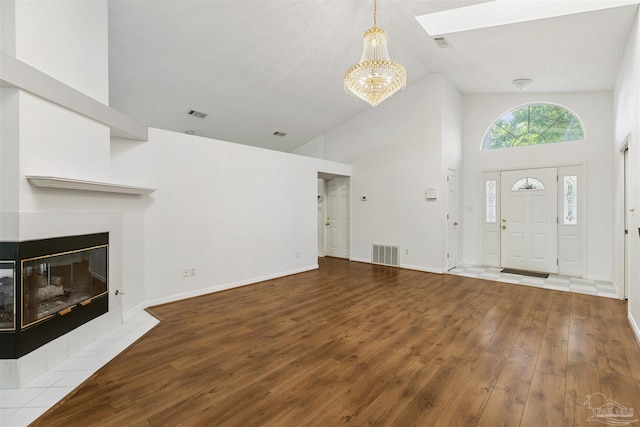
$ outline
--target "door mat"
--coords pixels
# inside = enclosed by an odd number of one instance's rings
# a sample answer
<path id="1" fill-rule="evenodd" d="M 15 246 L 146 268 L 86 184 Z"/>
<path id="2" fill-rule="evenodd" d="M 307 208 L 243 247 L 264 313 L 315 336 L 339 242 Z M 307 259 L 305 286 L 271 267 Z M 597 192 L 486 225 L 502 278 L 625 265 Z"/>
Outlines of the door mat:
<path id="1" fill-rule="evenodd" d="M 535 277 L 540 278 L 545 278 L 545 279 L 549 277 L 549 273 L 544 273 L 525 270 L 513 269 L 509 268 L 505 268 L 501 271 L 504 273 L 522 275 Z"/>

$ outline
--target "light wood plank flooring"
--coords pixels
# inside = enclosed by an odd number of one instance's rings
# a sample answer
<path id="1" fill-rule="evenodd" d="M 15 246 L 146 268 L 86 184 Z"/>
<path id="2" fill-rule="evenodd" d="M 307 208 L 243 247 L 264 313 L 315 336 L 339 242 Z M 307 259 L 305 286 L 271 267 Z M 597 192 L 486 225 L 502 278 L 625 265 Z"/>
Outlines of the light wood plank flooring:
<path id="1" fill-rule="evenodd" d="M 163 322 L 93 376 L 64 401 L 34 423 L 38 426 L 407 426 L 586 426 L 600 424 L 586 421 L 594 412 L 584 405 L 588 395 L 597 392 L 640 413 L 640 350 L 626 319 L 626 302 L 617 300 L 448 275 L 439 275 L 324 258 L 318 270 L 156 307 L 149 310 Z"/>

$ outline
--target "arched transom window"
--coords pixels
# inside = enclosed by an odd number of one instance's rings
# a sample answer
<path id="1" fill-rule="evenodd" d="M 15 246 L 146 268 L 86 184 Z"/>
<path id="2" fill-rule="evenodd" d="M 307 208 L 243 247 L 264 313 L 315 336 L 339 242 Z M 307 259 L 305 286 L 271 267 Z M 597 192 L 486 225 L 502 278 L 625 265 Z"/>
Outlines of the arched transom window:
<path id="1" fill-rule="evenodd" d="M 580 140 L 584 139 L 584 132 L 582 124 L 578 117 L 568 110 L 560 106 L 551 104 L 529 104 L 512 110 L 497 120 L 487 131 L 484 139 L 482 149 L 487 150 L 570 141 Z"/>

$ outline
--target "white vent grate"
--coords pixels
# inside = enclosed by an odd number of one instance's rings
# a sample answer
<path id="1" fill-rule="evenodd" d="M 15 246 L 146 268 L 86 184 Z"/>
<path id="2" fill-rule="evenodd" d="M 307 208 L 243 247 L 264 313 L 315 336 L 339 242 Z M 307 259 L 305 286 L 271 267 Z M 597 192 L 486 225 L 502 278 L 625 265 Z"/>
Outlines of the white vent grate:
<path id="1" fill-rule="evenodd" d="M 452 46 L 444 37 L 434 37 L 434 39 L 440 48 L 448 48 Z"/>
<path id="2" fill-rule="evenodd" d="M 372 263 L 393 266 L 399 266 L 399 261 L 398 257 L 399 251 L 399 247 L 397 246 L 390 245 L 372 244 Z"/>

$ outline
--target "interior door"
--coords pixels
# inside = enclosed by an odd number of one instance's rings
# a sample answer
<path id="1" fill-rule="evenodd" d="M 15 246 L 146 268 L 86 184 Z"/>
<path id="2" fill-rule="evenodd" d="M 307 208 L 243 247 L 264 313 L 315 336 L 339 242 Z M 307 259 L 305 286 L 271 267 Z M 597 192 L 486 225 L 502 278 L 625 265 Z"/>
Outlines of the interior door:
<path id="1" fill-rule="evenodd" d="M 450 270 L 456 267 L 457 263 L 458 232 L 457 209 L 457 191 L 456 172 L 453 170 L 448 170 L 447 179 L 447 255 L 447 270 Z"/>
<path id="2" fill-rule="evenodd" d="M 501 172 L 501 218 L 500 222 L 501 234 L 501 263 L 504 268 L 510 268 L 553 273 L 557 272 L 557 168 L 544 168 Z"/>
<path id="3" fill-rule="evenodd" d="M 327 223 L 327 255 L 342 258 L 349 258 L 350 254 L 350 229 L 349 178 L 334 178 L 329 181 L 328 190 Z"/>
<path id="4" fill-rule="evenodd" d="M 623 269 L 624 287 L 624 299 L 628 299 L 629 295 L 630 269 L 631 261 L 629 253 L 630 253 L 629 246 L 629 233 L 630 213 L 629 209 L 630 205 L 629 200 L 629 188 L 630 183 L 629 178 L 629 164 L 628 147 L 624 149 L 623 168 L 623 201 L 624 205 L 623 209 L 624 221 L 624 259 L 623 261 L 624 265 Z"/>

